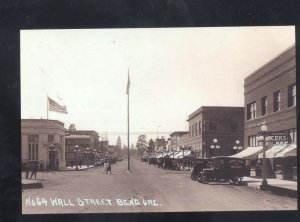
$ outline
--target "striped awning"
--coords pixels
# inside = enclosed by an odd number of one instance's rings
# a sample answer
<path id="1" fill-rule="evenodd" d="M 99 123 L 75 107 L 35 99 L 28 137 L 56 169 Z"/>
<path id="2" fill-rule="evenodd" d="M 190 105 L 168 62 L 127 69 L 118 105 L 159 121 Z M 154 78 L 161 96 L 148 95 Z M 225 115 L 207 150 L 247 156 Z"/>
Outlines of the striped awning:
<path id="1" fill-rule="evenodd" d="M 261 153 L 263 151 L 263 147 L 261 146 L 258 146 L 254 147 L 248 147 L 240 152 L 234 155 L 230 156 L 231 157 L 237 158 L 254 159 L 258 157 L 259 153 Z"/>
<path id="2" fill-rule="evenodd" d="M 269 149 L 265 152 L 266 156 L 266 158 L 274 158 L 278 152 L 279 152 L 288 146 L 287 144 L 276 144 L 274 145 Z M 260 153 L 258 156 L 258 158 L 263 158 L 263 153 Z"/>
<path id="3" fill-rule="evenodd" d="M 276 152 L 275 158 L 280 157 L 285 157 L 292 156 L 297 157 L 297 144 L 290 144 L 283 149 L 277 153 Z"/>

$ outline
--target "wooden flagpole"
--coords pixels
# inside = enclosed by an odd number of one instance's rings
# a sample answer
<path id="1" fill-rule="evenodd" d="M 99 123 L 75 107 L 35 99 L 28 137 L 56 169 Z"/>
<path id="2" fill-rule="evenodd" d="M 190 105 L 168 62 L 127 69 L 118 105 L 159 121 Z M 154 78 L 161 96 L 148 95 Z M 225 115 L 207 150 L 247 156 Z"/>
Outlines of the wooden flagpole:
<path id="1" fill-rule="evenodd" d="M 130 130 L 129 125 L 130 121 L 129 123 L 129 93 L 130 89 L 129 91 L 130 86 L 129 73 L 129 67 L 128 70 L 128 76 L 127 91 L 128 100 L 127 107 L 128 108 L 127 112 L 128 116 L 127 114 L 128 128 L 128 136 L 127 134 L 128 138 L 128 171 L 130 171 L 130 156 L 129 143 L 130 145 L 129 130 Z"/>

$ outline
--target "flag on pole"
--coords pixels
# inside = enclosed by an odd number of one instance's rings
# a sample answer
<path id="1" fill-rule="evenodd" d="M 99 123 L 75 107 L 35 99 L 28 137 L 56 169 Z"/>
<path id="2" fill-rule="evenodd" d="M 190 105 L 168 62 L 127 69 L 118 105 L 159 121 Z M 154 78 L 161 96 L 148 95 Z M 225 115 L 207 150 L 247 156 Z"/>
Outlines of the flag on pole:
<path id="1" fill-rule="evenodd" d="M 62 106 L 60 105 L 56 102 L 50 98 L 48 97 L 49 110 L 55 112 L 63 113 L 67 114 L 68 113 L 66 107 L 67 106 Z"/>
<path id="2" fill-rule="evenodd" d="M 130 83 L 129 70 L 128 68 L 128 79 L 126 92 L 127 96 L 129 93 Z"/>

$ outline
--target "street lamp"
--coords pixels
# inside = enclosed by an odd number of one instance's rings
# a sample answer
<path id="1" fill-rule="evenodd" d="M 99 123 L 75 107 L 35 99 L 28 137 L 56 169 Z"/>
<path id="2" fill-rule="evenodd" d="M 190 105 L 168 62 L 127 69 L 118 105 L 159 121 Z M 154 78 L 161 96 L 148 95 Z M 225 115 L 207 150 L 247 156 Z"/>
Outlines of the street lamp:
<path id="1" fill-rule="evenodd" d="M 261 188 L 262 190 L 266 190 L 268 185 L 266 178 L 267 174 L 266 169 L 266 142 L 268 138 L 267 139 L 268 134 L 267 131 L 268 129 L 266 125 L 262 125 L 261 128 L 260 137 L 259 135 L 258 140 L 262 141 L 263 143 L 263 152 L 262 169 L 262 181 Z"/>
<path id="2" fill-rule="evenodd" d="M 93 152 L 94 156 L 94 164 L 96 164 L 96 160 L 97 150 L 95 148 Z"/>
<path id="3" fill-rule="evenodd" d="M 239 151 L 239 150 L 243 149 L 243 147 L 238 145 L 240 144 L 240 141 L 239 140 L 236 140 L 236 146 L 233 146 L 233 150 L 235 150 L 237 154 Z"/>
<path id="4" fill-rule="evenodd" d="M 85 153 L 86 153 L 87 163 L 87 167 L 89 167 L 89 155 L 91 152 L 89 147 L 87 147 Z"/>
<path id="5" fill-rule="evenodd" d="M 80 148 L 78 145 L 75 145 L 74 150 L 75 154 L 75 158 L 76 170 L 78 170 L 77 157 L 77 152 L 81 152 L 80 151 L 79 147 Z"/>
<path id="6" fill-rule="evenodd" d="M 216 138 L 214 139 L 213 140 L 213 145 L 211 145 L 211 149 L 212 149 L 216 150 L 214 152 L 216 157 L 218 154 L 218 149 L 220 149 L 220 145 L 217 145 L 218 141 Z"/>

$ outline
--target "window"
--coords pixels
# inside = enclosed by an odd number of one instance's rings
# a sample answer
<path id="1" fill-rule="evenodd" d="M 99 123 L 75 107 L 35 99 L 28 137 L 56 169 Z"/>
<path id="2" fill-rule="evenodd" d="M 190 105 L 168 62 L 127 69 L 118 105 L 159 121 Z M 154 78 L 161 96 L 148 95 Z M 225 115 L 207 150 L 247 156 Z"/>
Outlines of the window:
<path id="1" fill-rule="evenodd" d="M 263 116 L 267 114 L 267 97 L 263 97 L 261 100 L 261 115 Z"/>
<path id="2" fill-rule="evenodd" d="M 296 143 L 297 141 L 297 130 L 295 129 L 290 129 L 289 131 L 289 135 L 288 142 L 291 143 Z"/>
<path id="3" fill-rule="evenodd" d="M 289 86 L 288 89 L 288 107 L 296 106 L 296 84 L 293 84 Z"/>
<path id="4" fill-rule="evenodd" d="M 199 134 L 203 133 L 201 131 L 201 121 L 199 121 Z"/>
<path id="5" fill-rule="evenodd" d="M 239 128 L 239 126 L 238 122 L 231 122 L 230 125 L 230 132 L 233 133 L 237 133 Z"/>
<path id="6" fill-rule="evenodd" d="M 191 126 L 189 126 L 189 135 L 191 138 Z"/>
<path id="7" fill-rule="evenodd" d="M 274 109 L 274 112 L 280 111 L 280 91 L 277 91 L 273 93 L 274 104 L 274 108 L 273 106 Z"/>
<path id="8" fill-rule="evenodd" d="M 247 120 L 253 119 L 256 118 L 256 102 L 254 102 L 247 105 Z"/>
<path id="9" fill-rule="evenodd" d="M 54 139 L 54 135 L 48 135 L 48 143 L 53 143 Z"/>
<path id="10" fill-rule="evenodd" d="M 256 139 L 256 135 L 252 136 L 249 136 L 248 139 L 248 146 L 252 147 L 255 146 L 259 145 Z"/>
<path id="11" fill-rule="evenodd" d="M 195 125 L 195 134 L 197 137 L 197 122 Z"/>
<path id="12" fill-rule="evenodd" d="M 38 160 L 38 143 L 39 139 L 38 135 L 34 134 L 33 135 L 29 135 L 28 142 L 29 142 L 28 147 L 29 151 L 28 149 L 28 156 L 29 154 L 28 159 L 31 160 Z"/>
<path id="13" fill-rule="evenodd" d="M 209 121 L 208 130 L 210 132 L 217 132 L 217 122 L 215 121 Z"/>

